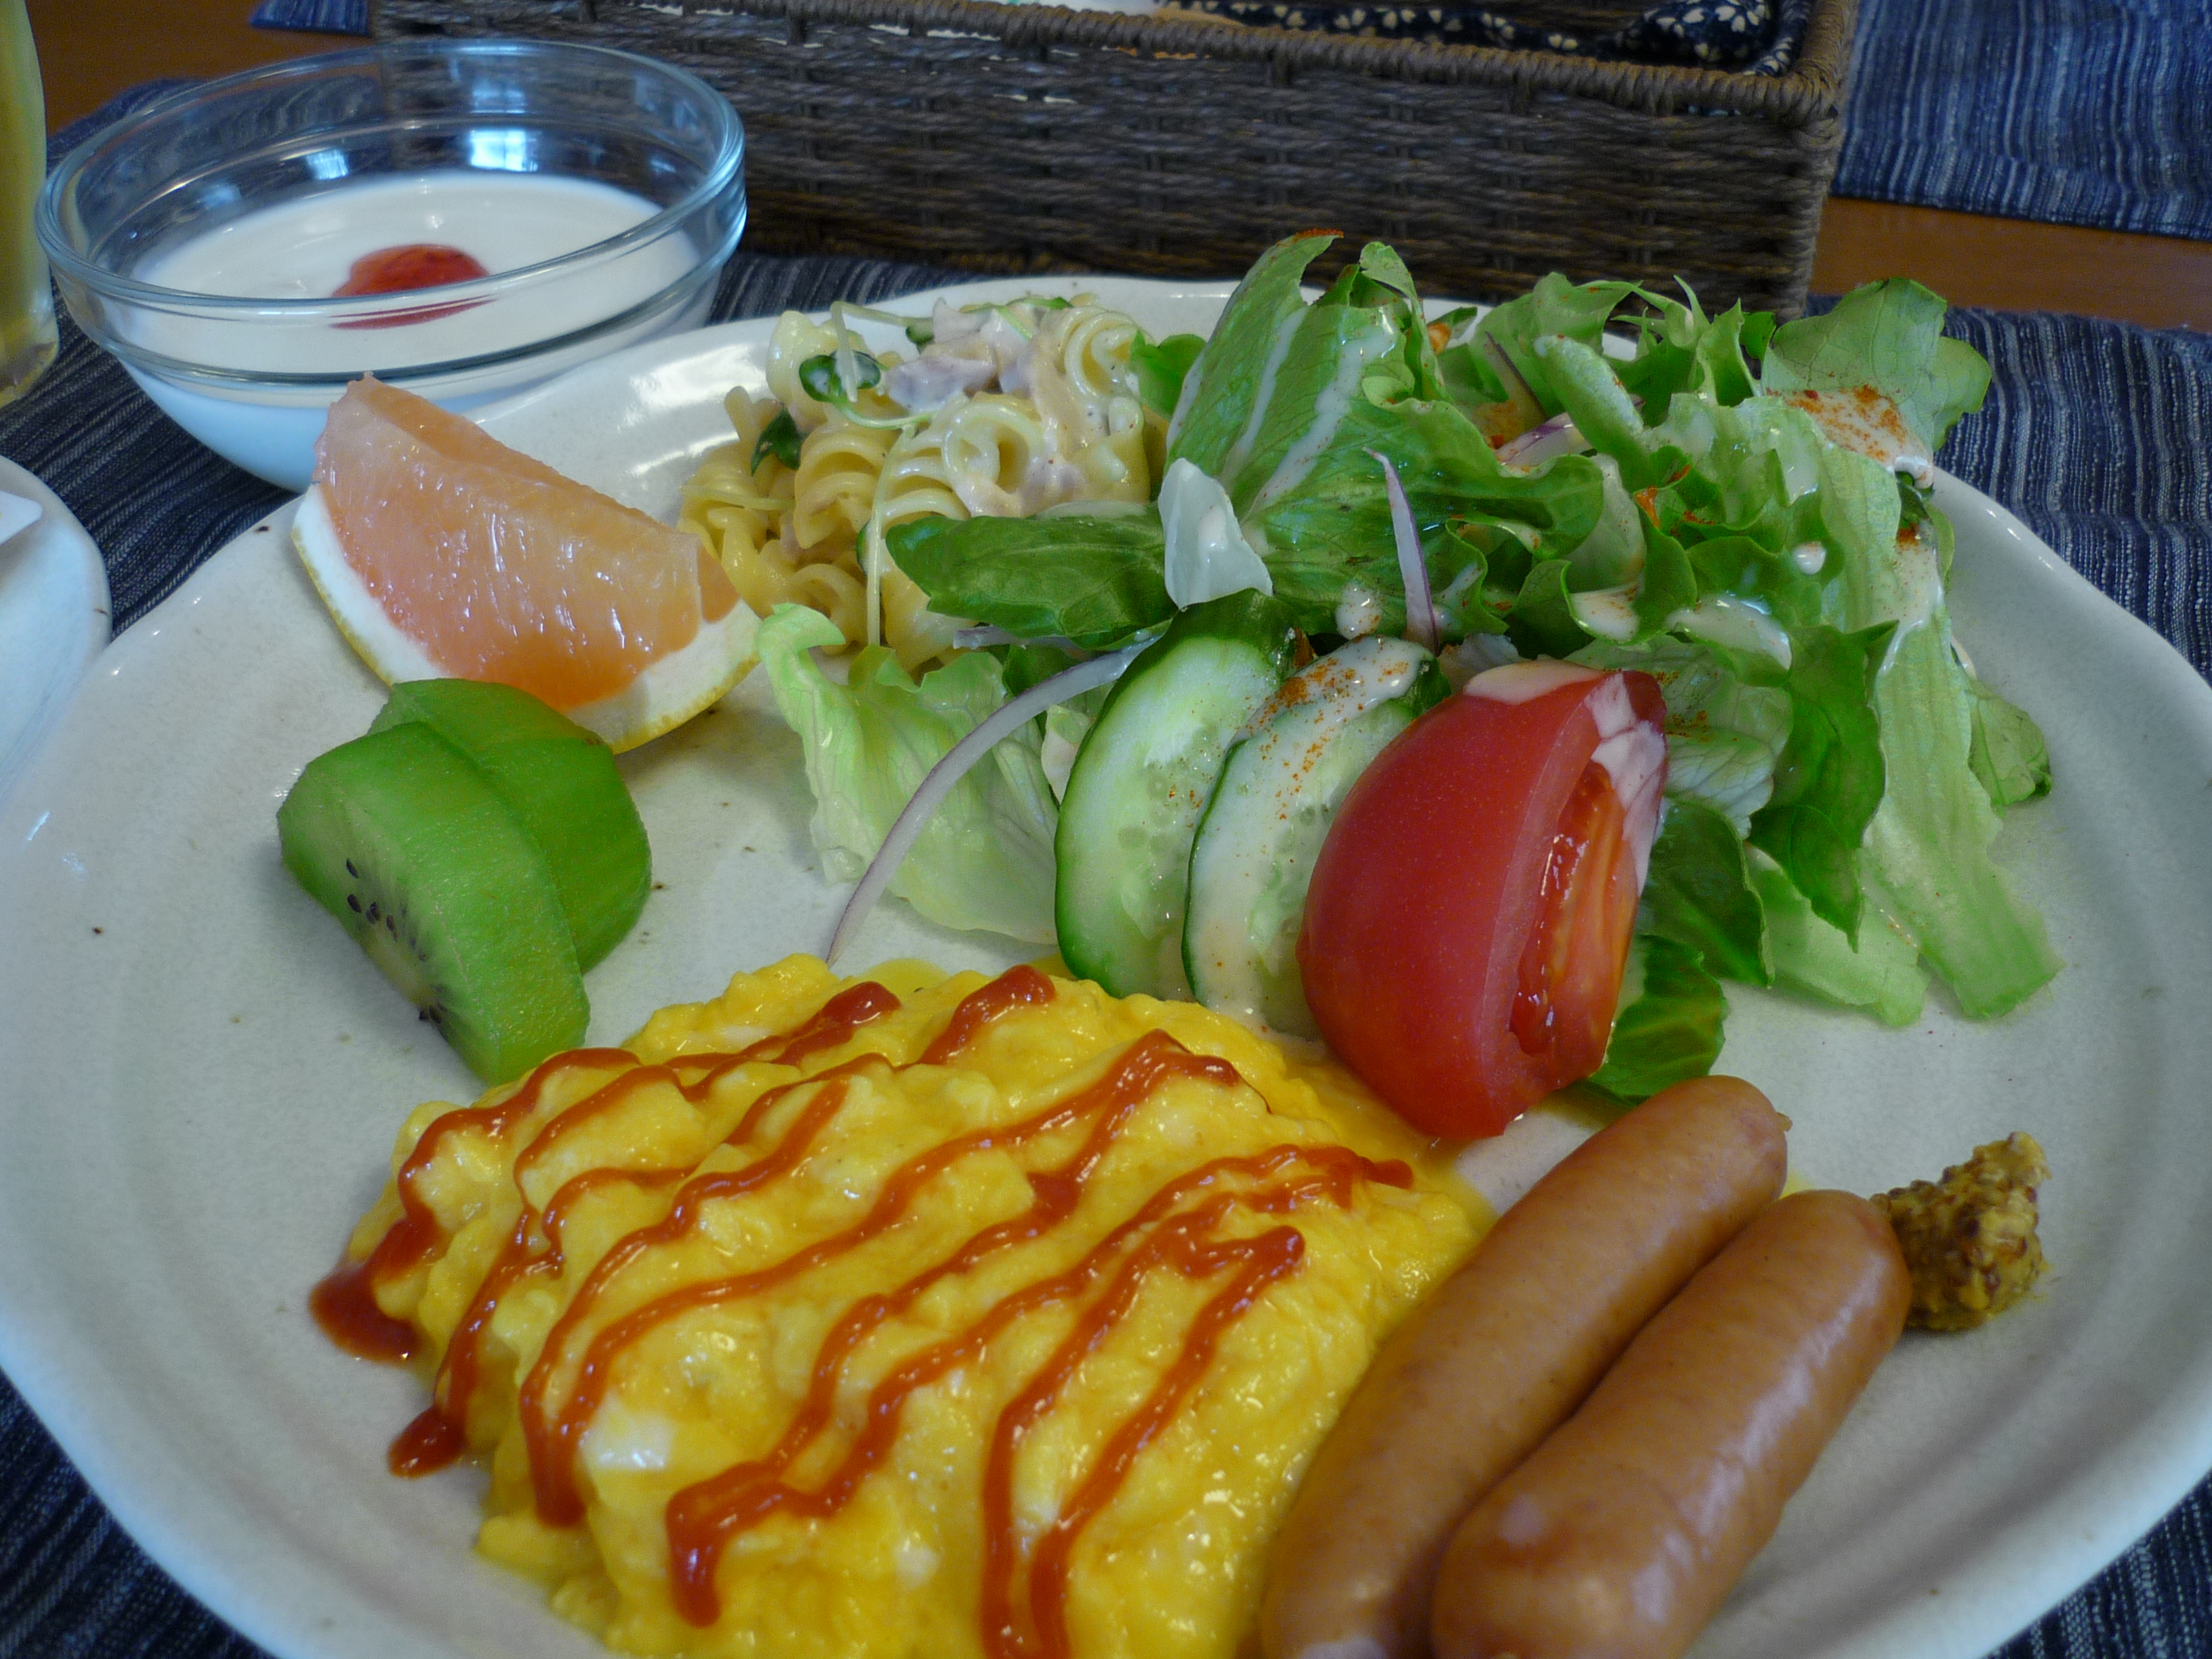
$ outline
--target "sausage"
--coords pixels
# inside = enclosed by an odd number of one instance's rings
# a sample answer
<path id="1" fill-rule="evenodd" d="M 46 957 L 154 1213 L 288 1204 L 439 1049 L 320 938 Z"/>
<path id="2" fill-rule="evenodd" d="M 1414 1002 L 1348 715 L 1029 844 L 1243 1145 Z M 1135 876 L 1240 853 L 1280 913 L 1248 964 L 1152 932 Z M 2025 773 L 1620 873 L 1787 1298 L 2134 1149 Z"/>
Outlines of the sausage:
<path id="1" fill-rule="evenodd" d="M 1261 1616 L 1261 1643 L 1267 1659 L 1397 1659 L 1426 1653 L 1429 1600 L 1437 1562 L 1454 1528 L 1474 1502 L 1574 1410 L 1644 1322 L 1778 1193 L 1785 1175 L 1784 1121 L 1757 1089 L 1738 1079 L 1713 1076 L 1675 1085 L 1627 1114 L 1577 1148 L 1501 1218 L 1474 1254 L 1386 1344 L 1308 1471 L 1278 1537 Z"/>
<path id="2" fill-rule="evenodd" d="M 1911 1295 L 1909 1277 L 1891 1226 L 1867 1200 L 1839 1192 L 1804 1192 L 1781 1200 L 1751 1224 L 1639 1334 L 1584 1406 L 1476 1507 L 1451 1540 L 1435 1587 L 1432 1634 L 1435 1659 L 1673 1659 L 1686 1648 L 1773 1532 L 1784 1506 L 1902 1329 Z"/>

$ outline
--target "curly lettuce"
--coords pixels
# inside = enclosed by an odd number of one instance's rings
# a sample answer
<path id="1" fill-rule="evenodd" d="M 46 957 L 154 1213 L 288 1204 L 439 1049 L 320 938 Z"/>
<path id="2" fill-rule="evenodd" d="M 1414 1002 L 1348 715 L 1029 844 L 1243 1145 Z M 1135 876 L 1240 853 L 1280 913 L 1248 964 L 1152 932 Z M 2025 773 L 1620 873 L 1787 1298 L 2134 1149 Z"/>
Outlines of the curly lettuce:
<path id="1" fill-rule="evenodd" d="M 784 604 L 760 625 L 757 647 L 780 713 L 800 739 L 814 810 L 809 829 L 829 878 L 856 883 L 922 779 L 959 739 L 1006 701 L 1007 669 L 989 653 L 969 653 L 915 682 L 886 647 L 869 647 L 854 655 L 843 684 L 830 677 L 812 653 L 842 648 L 844 638 L 836 624 L 806 607 Z M 988 930 L 1037 944 L 1054 939 L 1054 844 L 1058 807 L 1040 762 L 1042 733 L 1033 723 L 994 747 L 987 762 L 969 771 L 933 816 L 890 887 L 931 920 L 952 928 Z"/>

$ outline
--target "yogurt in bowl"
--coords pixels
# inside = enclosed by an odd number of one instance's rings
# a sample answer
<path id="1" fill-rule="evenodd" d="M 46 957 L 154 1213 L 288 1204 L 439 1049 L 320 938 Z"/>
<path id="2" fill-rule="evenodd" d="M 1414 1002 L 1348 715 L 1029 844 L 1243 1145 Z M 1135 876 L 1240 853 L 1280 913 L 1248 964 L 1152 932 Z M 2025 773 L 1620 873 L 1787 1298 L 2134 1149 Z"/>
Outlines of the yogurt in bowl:
<path id="1" fill-rule="evenodd" d="M 511 394 L 606 351 L 700 323 L 744 224 L 742 125 L 720 95 L 682 70 L 622 52 L 550 42 L 425 40 L 298 61 L 180 91 L 103 133 L 62 161 L 40 199 L 39 227 L 70 311 L 179 424 L 241 466 L 288 489 L 307 486 L 325 409 L 353 378 L 372 372 L 459 411 Z"/>

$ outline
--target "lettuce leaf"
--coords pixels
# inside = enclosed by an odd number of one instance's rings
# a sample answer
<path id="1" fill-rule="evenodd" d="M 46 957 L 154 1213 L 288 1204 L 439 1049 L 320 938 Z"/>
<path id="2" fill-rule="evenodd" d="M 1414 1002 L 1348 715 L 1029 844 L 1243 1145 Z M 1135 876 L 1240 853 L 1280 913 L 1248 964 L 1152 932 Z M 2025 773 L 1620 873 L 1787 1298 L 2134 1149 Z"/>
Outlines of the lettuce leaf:
<path id="1" fill-rule="evenodd" d="M 885 537 L 891 559 L 921 588 L 938 613 L 995 625 L 1024 638 L 1062 637 L 1094 648 L 1118 645 L 1143 629 L 1164 623 L 1176 613 L 1164 583 L 1164 533 L 1158 512 L 1149 507 L 1131 511 L 1067 514 L 1030 519 L 922 517 L 892 526 Z"/>
<path id="2" fill-rule="evenodd" d="M 1652 308 L 1640 321 L 1638 356 L 1620 372 L 1626 389 L 1642 399 L 1644 419 L 1655 425 L 1666 415 L 1673 396 L 1684 393 L 1700 394 L 1722 406 L 1733 405 L 1753 395 L 1756 381 L 1746 357 L 1760 354 L 1775 325 L 1771 313 L 1744 313 L 1739 303 L 1717 318 L 1708 318 L 1686 282 L 1682 303 L 1639 288 L 1637 291 Z"/>
<path id="3" fill-rule="evenodd" d="M 825 617 L 801 605 L 783 605 L 760 625 L 757 648 L 780 713 L 800 739 L 815 809 L 809 828 L 830 880 L 857 882 L 920 781 L 961 738 L 1001 704 L 1006 696 L 1001 664 L 987 652 L 970 652 L 915 683 L 885 647 L 867 647 L 854 657 L 845 684 L 830 678 L 811 652 L 842 647 L 842 635 Z M 970 770 L 932 817 L 890 888 L 933 921 L 954 928 L 987 930 L 1041 944 L 1054 939 L 1055 804 L 1038 759 L 1042 734 L 1034 721 L 994 747 L 988 760 Z"/>
<path id="4" fill-rule="evenodd" d="M 1948 305 L 1941 297 L 1909 278 L 1892 278 L 1862 286 L 1824 315 L 1803 318 L 1776 330 L 1765 354 L 1760 386 L 1769 393 L 1849 389 L 1871 385 L 1891 398 L 1911 429 L 1934 449 L 1941 447 L 1959 418 L 1981 408 L 1990 382 L 1990 367 L 1970 344 L 1940 335 Z"/>
<path id="5" fill-rule="evenodd" d="M 1261 411 L 1290 331 L 1297 327 L 1306 308 L 1299 286 L 1305 269 L 1338 239 L 1334 232 L 1310 232 L 1280 241 L 1262 253 L 1233 293 L 1215 328 L 1184 378 L 1166 455 L 1168 462 L 1184 458 L 1218 479 L 1240 470 L 1243 458 L 1237 453 Z"/>
<path id="6" fill-rule="evenodd" d="M 1850 938 L 1856 938 L 1862 904 L 1857 854 L 1885 791 L 1885 772 L 1881 737 L 1870 697 L 1872 684 L 1893 625 L 1883 623 L 1851 635 L 1825 627 L 1803 628 L 1796 635 L 1787 687 L 1791 701 L 1790 735 L 1777 763 L 1771 797 L 1752 818 L 1748 841 L 1776 860 L 1820 917 Z"/>
<path id="7" fill-rule="evenodd" d="M 1140 399 L 1146 409 L 1164 417 L 1170 416 L 1180 402 L 1183 384 L 1205 342 L 1203 337 L 1188 333 L 1170 336 L 1157 342 L 1141 337 L 1131 346 L 1130 361 L 1138 378 Z"/>
<path id="8" fill-rule="evenodd" d="M 1844 566 L 1837 596 L 1847 629 L 1893 622 L 1898 629 L 1875 677 L 1873 698 L 1887 784 L 1861 854 L 1900 921 L 1954 990 L 1969 1018 L 1994 1018 L 2016 1006 L 2056 974 L 2062 964 L 2036 912 L 2020 899 L 1989 854 L 1998 822 L 1990 795 L 1972 769 L 1974 698 L 1954 651 L 1932 538 L 1898 538 L 1899 498 L 1887 471 L 1863 457 L 1833 447 L 1821 456 L 1821 514 L 1832 553 Z"/>
<path id="9" fill-rule="evenodd" d="M 2052 777 L 2047 744 L 2033 719 L 1970 673 L 1965 677 L 1973 701 L 1969 766 L 1997 811 L 2050 793 Z"/>
<path id="10" fill-rule="evenodd" d="M 1763 907 L 1751 884 L 1744 845 L 1725 817 L 1703 805 L 1677 799 L 1669 802 L 1652 850 L 1638 928 L 1699 952 L 1710 970 L 1723 977 L 1761 986 L 1772 982 L 1773 967 Z"/>
<path id="11" fill-rule="evenodd" d="M 1401 325 L 1383 308 L 1352 304 L 1346 296 L 1360 273 L 1352 266 L 1323 299 L 1298 315 L 1276 370 L 1267 384 L 1267 398 L 1241 447 L 1224 459 L 1222 478 L 1241 517 L 1297 488 L 1302 465 L 1307 477 L 1322 452 L 1343 448 L 1345 417 L 1360 396 L 1366 373 L 1401 349 L 1404 339 Z"/>
<path id="12" fill-rule="evenodd" d="M 1722 1048 L 1728 1004 L 1720 982 L 1705 969 L 1697 951 L 1667 939 L 1643 936 L 1633 941 L 1619 1012 L 1602 1066 L 1585 1085 L 1620 1102 L 1637 1103 L 1675 1083 L 1709 1073 Z"/>
<path id="13" fill-rule="evenodd" d="M 1556 271 L 1541 277 L 1528 293 L 1498 306 L 1482 318 L 1471 341 L 1487 340 L 1502 353 L 1537 397 L 1547 416 L 1562 412 L 1565 405 L 1549 388 L 1550 377 L 1537 354 L 1536 342 L 1549 337 L 1563 337 L 1594 351 L 1598 348 L 1607 322 L 1636 289 L 1631 283 L 1610 281 L 1575 284 Z"/>
<path id="14" fill-rule="evenodd" d="M 1723 815 L 1739 840 L 1748 833 L 1751 817 L 1765 805 L 1771 792 L 1774 769 L 1792 727 L 1791 700 L 1772 665 L 1708 645 L 1663 636 L 1639 647 L 1595 641 L 1573 653 L 1572 661 L 1599 669 L 1638 669 L 1656 678 L 1667 703 L 1668 774 L 1665 789 L 1669 800 L 1692 803 Z"/>
<path id="15" fill-rule="evenodd" d="M 1919 950 L 1886 916 L 1875 915 L 1863 921 L 1856 943 L 1820 918 L 1778 864 L 1754 848 L 1747 854 L 1751 879 L 1765 915 L 1776 983 L 1779 988 L 1824 1001 L 1866 1010 L 1887 1024 L 1901 1027 L 1916 1022 L 1924 1004 L 1929 975 L 1919 963 Z"/>

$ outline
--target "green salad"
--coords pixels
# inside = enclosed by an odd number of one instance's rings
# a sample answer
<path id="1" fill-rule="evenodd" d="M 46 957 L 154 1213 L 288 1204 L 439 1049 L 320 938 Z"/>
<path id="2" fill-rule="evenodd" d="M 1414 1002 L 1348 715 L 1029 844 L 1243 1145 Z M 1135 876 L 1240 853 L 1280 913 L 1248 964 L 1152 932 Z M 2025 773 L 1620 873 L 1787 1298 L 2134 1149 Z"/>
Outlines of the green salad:
<path id="1" fill-rule="evenodd" d="M 1631 1100 L 1710 1066 L 1721 1044 L 1724 980 L 1781 988 L 1906 1024 L 1920 1015 L 1932 973 L 1971 1018 L 2004 1015 L 2059 969 L 2041 921 L 1990 858 L 2001 813 L 2051 787 L 2049 757 L 2034 721 L 1980 681 L 1954 642 L 1945 596 L 1953 534 L 1931 498 L 1934 453 L 1987 390 L 1987 363 L 1942 331 L 1944 301 L 1909 280 L 1869 284 L 1823 314 L 1789 323 L 1620 283 L 1547 277 L 1509 304 L 1430 316 L 1399 256 L 1371 243 L 1313 301 L 1301 285 L 1334 237 L 1313 232 L 1268 249 L 1236 289 L 1209 338 L 1138 339 L 1129 369 L 1164 434 L 1164 482 L 1150 505 L 1071 506 L 1036 518 L 916 518 L 888 532 L 888 555 L 940 613 L 991 641 L 915 680 L 881 647 L 861 651 L 841 683 L 811 653 L 842 639 L 818 613 L 784 605 L 762 626 L 758 648 L 781 711 L 804 740 L 817 840 L 833 878 L 859 878 L 931 771 L 997 712 L 1024 716 L 904 834 L 889 889 L 942 923 L 1069 946 L 1070 844 L 1094 864 L 1118 830 L 1060 823 L 1066 765 L 1122 776 L 1090 752 L 1111 665 L 1079 696 L 1036 690 L 1085 658 L 1207 635 L 1206 685 L 1224 685 L 1220 639 L 1264 636 L 1264 688 L 1360 639 L 1405 635 L 1421 656 L 1331 726 L 1374 732 L 1364 757 L 1427 703 L 1415 697 L 1391 723 L 1355 718 L 1406 690 L 1530 657 L 1650 673 L 1666 700 L 1666 800 L 1637 918 L 1637 938 L 1600 1086 Z M 1281 706 L 1221 696 L 1176 764 L 1216 779 Z M 1202 801 L 1158 863 L 1179 918 L 1210 908 L 1189 858 Z M 1191 994 L 1169 953 L 1111 989 Z M 1206 620 L 1240 593 L 1234 628 Z M 1253 945 L 1279 970 L 1279 939 Z"/>

